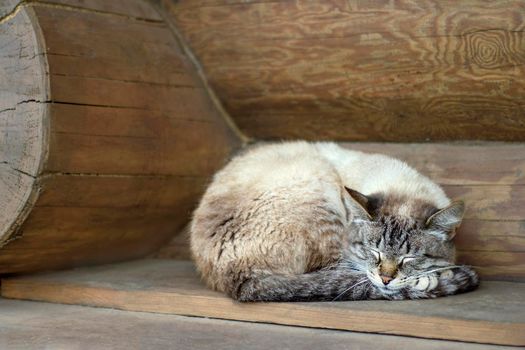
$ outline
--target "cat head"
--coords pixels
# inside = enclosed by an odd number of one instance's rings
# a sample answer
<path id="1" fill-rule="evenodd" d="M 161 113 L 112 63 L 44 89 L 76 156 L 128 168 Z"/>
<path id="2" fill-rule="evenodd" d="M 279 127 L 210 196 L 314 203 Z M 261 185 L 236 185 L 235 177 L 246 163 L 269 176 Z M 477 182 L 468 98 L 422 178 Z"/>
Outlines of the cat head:
<path id="1" fill-rule="evenodd" d="M 352 242 L 353 253 L 351 258 L 363 270 L 374 285 L 386 293 L 399 290 L 425 272 L 454 262 L 455 250 L 452 240 L 464 214 L 465 207 L 462 201 L 453 202 L 445 208 L 438 208 L 424 201 L 398 196 L 386 196 L 378 194 L 367 196 L 351 189 L 347 190 L 354 202 L 353 211 L 360 233 L 356 241 Z"/>

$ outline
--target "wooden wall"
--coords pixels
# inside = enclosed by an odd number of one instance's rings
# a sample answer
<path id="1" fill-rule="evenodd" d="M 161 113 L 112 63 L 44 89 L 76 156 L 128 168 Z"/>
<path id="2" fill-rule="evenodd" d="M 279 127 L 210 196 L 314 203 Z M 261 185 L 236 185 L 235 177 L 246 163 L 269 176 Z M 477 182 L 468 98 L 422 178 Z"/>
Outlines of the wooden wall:
<path id="1" fill-rule="evenodd" d="M 449 0 L 370 0 L 261 0 L 257 1 L 225 0 L 163 0 L 180 31 L 203 66 L 209 81 L 238 125 L 247 135 L 260 139 L 300 138 L 369 141 L 503 140 L 508 141 L 525 141 L 525 2 L 517 0 L 490 1 L 474 0 L 455 1 Z"/>
<path id="2" fill-rule="evenodd" d="M 0 8 L 4 13 L 0 26 L 0 78 L 2 97 L 0 133 L 2 139 L 0 187 L 14 196 L 0 198 L 1 203 L 15 208 L 11 214 L 10 231 L 0 231 L 9 242 L 0 251 L 0 273 L 6 273 L 59 268 L 121 260 L 142 256 L 157 249 L 184 226 L 210 175 L 221 166 L 240 142 L 218 111 L 188 58 L 183 52 L 170 28 L 152 6 L 141 0 L 54 0 L 43 2 L 26 2 Z M 17 165 L 33 158 L 32 165 L 28 171 Z M 40 78 L 42 83 L 35 87 L 22 88 Z M 34 139 L 38 136 L 34 149 L 23 146 Z M 32 117 L 28 122 L 20 123 L 27 115 Z"/>

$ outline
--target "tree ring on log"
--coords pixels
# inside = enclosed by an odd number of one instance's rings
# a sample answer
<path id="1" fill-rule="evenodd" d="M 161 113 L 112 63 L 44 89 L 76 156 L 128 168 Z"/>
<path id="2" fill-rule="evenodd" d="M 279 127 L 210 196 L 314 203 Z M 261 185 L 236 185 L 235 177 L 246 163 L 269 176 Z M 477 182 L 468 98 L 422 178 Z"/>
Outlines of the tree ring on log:
<path id="1" fill-rule="evenodd" d="M 19 228 L 32 208 L 38 196 L 39 188 L 37 178 L 46 156 L 48 121 L 48 88 L 47 63 L 43 48 L 43 37 L 32 8 L 19 5 L 1 17 L 0 24 L 0 172 L 0 201 L 2 210 L 0 212 L 0 247 L 15 238 Z"/>

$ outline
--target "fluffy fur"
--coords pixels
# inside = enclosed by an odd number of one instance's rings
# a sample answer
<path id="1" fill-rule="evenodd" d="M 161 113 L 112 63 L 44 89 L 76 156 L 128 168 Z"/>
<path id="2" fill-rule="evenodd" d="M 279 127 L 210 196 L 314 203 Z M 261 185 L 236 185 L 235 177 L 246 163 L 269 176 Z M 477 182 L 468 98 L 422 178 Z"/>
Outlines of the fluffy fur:
<path id="1" fill-rule="evenodd" d="M 468 267 L 454 265 L 454 247 L 451 241 L 465 209 L 461 202 L 452 203 L 440 187 L 401 161 L 382 155 L 346 150 L 332 143 L 289 142 L 255 147 L 234 158 L 227 166 L 216 174 L 195 212 L 191 227 L 191 247 L 195 262 L 203 278 L 210 287 L 241 301 L 291 301 L 429 298 L 472 290 L 479 283 L 476 273 Z"/>

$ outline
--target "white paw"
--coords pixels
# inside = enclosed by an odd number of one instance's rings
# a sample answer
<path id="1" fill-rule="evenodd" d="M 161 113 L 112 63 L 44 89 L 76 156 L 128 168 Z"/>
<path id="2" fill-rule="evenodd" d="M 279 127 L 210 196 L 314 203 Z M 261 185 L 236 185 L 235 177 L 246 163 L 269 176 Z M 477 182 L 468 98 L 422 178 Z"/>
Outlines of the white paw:
<path id="1" fill-rule="evenodd" d="M 454 275 L 454 273 L 450 270 L 446 270 L 441 273 L 441 278 L 445 279 L 449 279 L 453 277 Z"/>
<path id="2" fill-rule="evenodd" d="M 438 284 L 438 280 L 436 276 L 432 275 L 428 276 L 420 277 L 413 286 L 416 290 L 425 291 L 434 289 Z"/>

